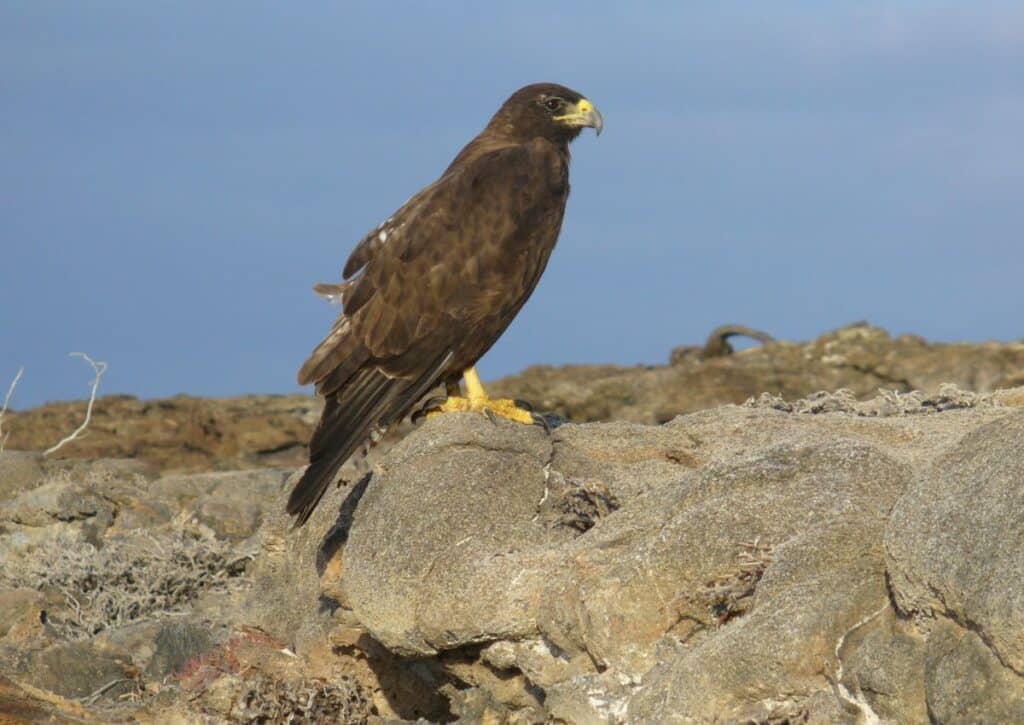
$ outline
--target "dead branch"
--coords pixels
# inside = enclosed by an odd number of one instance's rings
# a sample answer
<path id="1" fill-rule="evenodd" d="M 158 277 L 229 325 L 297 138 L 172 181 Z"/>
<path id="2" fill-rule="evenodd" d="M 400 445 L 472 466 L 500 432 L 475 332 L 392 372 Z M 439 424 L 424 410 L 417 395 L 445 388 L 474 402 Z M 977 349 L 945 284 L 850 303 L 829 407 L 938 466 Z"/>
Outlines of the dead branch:
<path id="1" fill-rule="evenodd" d="M 101 379 L 108 367 L 106 362 L 97 362 L 91 359 L 86 353 L 74 352 L 69 355 L 80 357 L 90 364 L 95 375 L 91 383 L 91 393 L 87 407 L 85 420 L 76 430 L 43 453 L 44 457 L 54 453 L 66 444 L 78 438 L 85 430 L 91 420 L 92 411 Z"/>
<path id="2" fill-rule="evenodd" d="M 3 421 L 8 409 L 10 400 L 15 388 L 23 374 L 25 366 L 21 366 L 10 384 L 5 397 L 2 408 L 0 408 L 0 452 L 3 452 L 9 433 L 4 434 L 3 429 Z"/>

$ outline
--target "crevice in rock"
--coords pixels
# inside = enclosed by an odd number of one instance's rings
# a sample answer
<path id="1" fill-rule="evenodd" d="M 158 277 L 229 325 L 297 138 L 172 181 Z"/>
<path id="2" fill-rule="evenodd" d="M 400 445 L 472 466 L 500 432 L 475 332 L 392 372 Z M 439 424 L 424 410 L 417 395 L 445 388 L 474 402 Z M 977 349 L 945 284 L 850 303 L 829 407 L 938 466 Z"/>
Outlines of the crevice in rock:
<path id="1" fill-rule="evenodd" d="M 909 613 L 904 612 L 898 604 L 889 569 L 886 567 L 884 574 L 884 579 L 886 591 L 890 606 L 894 614 L 899 620 L 906 621 L 913 621 L 914 617 Z"/>
<path id="2" fill-rule="evenodd" d="M 572 479 L 567 479 L 567 488 L 553 501 L 552 506 L 558 514 L 556 525 L 572 529 L 582 534 L 587 532 L 601 519 L 621 508 L 620 500 L 603 485 L 593 484 L 587 485 Z"/>
<path id="3" fill-rule="evenodd" d="M 720 627 L 736 617 L 744 616 L 753 608 L 755 592 L 758 584 L 773 560 L 774 546 L 755 538 L 755 541 L 738 543 L 737 561 L 735 569 L 727 573 L 716 577 L 707 582 L 698 594 L 697 598 L 708 607 Z"/>
<path id="4" fill-rule="evenodd" d="M 421 719 L 437 723 L 454 722 L 458 717 L 452 710 L 450 699 L 445 693 L 469 686 L 454 677 L 443 667 L 440 657 L 428 658 L 404 658 L 391 652 L 369 635 L 363 633 L 355 644 L 334 646 L 332 650 L 335 655 L 355 658 L 363 661 L 373 674 L 380 694 L 394 713 L 403 720 L 415 721 Z"/>
<path id="5" fill-rule="evenodd" d="M 861 619 L 841 634 L 837 642 L 835 648 L 836 669 L 833 678 L 828 678 L 833 687 L 836 696 L 853 711 L 862 714 L 864 725 L 881 725 L 882 721 L 864 696 L 858 681 L 854 682 L 853 690 L 843 684 L 844 666 L 841 656 L 842 649 L 848 637 L 890 608 L 890 601 L 887 596 L 885 603 L 876 610 Z"/>
<path id="6" fill-rule="evenodd" d="M 1024 672 L 1009 663 L 994 644 L 990 635 L 980 623 L 976 622 L 965 616 L 960 616 L 948 606 L 942 593 L 931 583 L 926 583 L 932 595 L 942 607 L 940 614 L 963 629 L 975 633 L 1001 666 L 1018 676 L 1024 678 Z"/>

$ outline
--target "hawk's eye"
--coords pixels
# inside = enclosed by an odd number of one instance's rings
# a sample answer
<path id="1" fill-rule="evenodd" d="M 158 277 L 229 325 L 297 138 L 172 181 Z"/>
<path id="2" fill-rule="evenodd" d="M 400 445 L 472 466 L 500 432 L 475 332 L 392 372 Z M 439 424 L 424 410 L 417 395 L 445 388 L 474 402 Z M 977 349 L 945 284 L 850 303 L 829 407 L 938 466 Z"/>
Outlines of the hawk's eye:
<path id="1" fill-rule="evenodd" d="M 563 103 L 561 99 L 557 98 L 550 98 L 544 102 L 544 106 L 549 110 L 556 111 L 560 109 Z"/>

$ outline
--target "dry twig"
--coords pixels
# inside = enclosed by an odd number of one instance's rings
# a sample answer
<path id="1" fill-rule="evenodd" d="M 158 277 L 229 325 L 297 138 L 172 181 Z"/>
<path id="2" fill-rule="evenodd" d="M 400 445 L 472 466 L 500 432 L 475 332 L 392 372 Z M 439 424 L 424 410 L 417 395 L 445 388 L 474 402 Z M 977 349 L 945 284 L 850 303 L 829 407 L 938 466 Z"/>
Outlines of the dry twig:
<path id="1" fill-rule="evenodd" d="M 3 434 L 3 420 L 8 410 L 10 400 L 16 386 L 23 374 L 25 366 L 21 366 L 11 383 L 5 397 L 2 408 L 0 408 L 0 452 L 3 452 L 9 433 Z"/>
<path id="2" fill-rule="evenodd" d="M 87 354 L 79 352 L 74 352 L 69 355 L 81 357 L 90 364 L 94 372 L 95 376 L 91 383 L 92 388 L 90 398 L 88 402 L 85 419 L 81 425 L 69 435 L 45 451 L 42 455 L 47 456 L 54 453 L 66 444 L 78 438 L 85 430 L 91 419 L 92 411 L 101 379 L 108 367 L 106 362 L 97 362 L 92 360 Z"/>

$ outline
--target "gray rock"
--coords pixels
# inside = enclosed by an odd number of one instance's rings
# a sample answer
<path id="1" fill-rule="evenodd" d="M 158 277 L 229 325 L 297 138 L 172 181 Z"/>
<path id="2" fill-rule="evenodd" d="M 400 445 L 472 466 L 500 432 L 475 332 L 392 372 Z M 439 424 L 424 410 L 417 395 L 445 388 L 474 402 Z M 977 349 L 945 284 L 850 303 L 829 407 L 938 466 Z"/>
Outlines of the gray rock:
<path id="1" fill-rule="evenodd" d="M 281 493 L 286 476 L 282 471 L 270 469 L 198 475 L 208 486 L 203 494 L 199 495 L 194 504 L 194 510 L 198 519 L 210 527 L 221 538 L 238 541 L 251 536 L 258 528 L 268 507 Z"/>
<path id="2" fill-rule="evenodd" d="M 12 589 L 2 588 L 0 592 L 0 646 L 11 649 L 40 647 L 49 643 L 45 627 L 45 614 L 46 606 L 45 597 L 42 592 L 29 589 Z"/>
<path id="3" fill-rule="evenodd" d="M 1024 472 L 1024 411 L 1006 415 L 964 436 L 962 442 L 921 473 L 914 487 L 901 498 L 892 512 L 886 535 L 886 548 L 893 591 L 900 609 L 909 614 L 944 615 L 977 632 L 1004 665 L 1024 675 Z"/>
<path id="4" fill-rule="evenodd" d="M 63 482 L 50 482 L 18 495 L 13 501 L 9 502 L 0 515 L 0 519 L 16 524 L 39 527 L 59 522 L 77 522 L 98 517 L 105 523 L 112 521 L 115 509 L 114 505 L 99 495 L 80 487 Z"/>
<path id="5" fill-rule="evenodd" d="M 194 514 L 198 520 L 210 527 L 220 538 L 235 540 L 245 539 L 253 534 L 262 522 L 265 512 L 272 508 L 282 492 L 287 475 L 284 471 L 273 469 L 207 473 L 168 474 L 154 481 L 148 486 L 146 493 L 151 500 L 173 511 L 187 511 Z"/>
<path id="6" fill-rule="evenodd" d="M 1003 666 L 978 634 L 961 628 L 947 620 L 941 620 L 927 641 L 926 680 L 928 708 L 934 722 L 952 725 L 963 723 L 1024 723 L 1024 679 Z"/>
<path id="7" fill-rule="evenodd" d="M 189 661 L 210 651 L 217 642 L 209 628 L 193 622 L 166 622 L 161 625 L 154 638 L 154 652 L 147 665 L 145 672 L 146 677 L 158 681 L 179 672 Z"/>
<path id="8" fill-rule="evenodd" d="M 49 463 L 0 510 L 0 575 L 10 569 L 12 552 L 37 565 L 42 552 L 66 550 L 83 574 L 79 605 L 97 607 L 141 572 L 160 574 L 147 546 L 191 559 L 199 550 L 167 535 L 185 526 L 216 560 L 207 575 L 232 586 L 194 587 L 197 595 L 154 609 L 71 633 L 82 641 L 54 644 L 53 619 L 40 636 L 41 608 L 62 600 L 61 591 L 0 593 L 0 644 L 27 683 L 66 697 L 108 700 L 144 685 L 149 719 L 190 718 L 201 709 L 214 718 L 303 712 L 314 699 L 340 713 L 350 694 L 366 714 L 368 696 L 382 718 L 511 722 L 716 722 L 725 723 L 988 722 L 1020 720 L 1021 585 L 1021 484 L 1024 390 L 979 397 L 944 388 L 934 395 L 886 394 L 864 402 L 840 392 L 789 402 L 770 396 L 649 426 L 632 423 L 565 425 L 552 433 L 468 414 L 431 418 L 395 446 L 380 445 L 368 459 L 374 474 L 361 480 L 353 468 L 339 488 L 330 490 L 307 526 L 295 531 L 282 509 L 288 486 L 279 470 L 155 476 L 130 465 Z M 130 540 L 132 564 L 122 578 L 110 563 Z M 251 591 L 233 584 L 250 556 Z M 842 356 L 856 365 L 854 344 L 844 341 Z M 323 687 L 347 677 L 349 694 Z"/>
<path id="9" fill-rule="evenodd" d="M 353 489 L 343 507 L 331 492 L 307 529 L 281 541 L 284 561 L 317 565 L 320 592 L 339 609 L 321 621 L 328 640 L 358 627 L 395 652 L 461 680 L 456 711 L 529 721 L 540 716 L 579 722 L 734 722 L 759 721 L 856 722 L 860 718 L 915 722 L 926 716 L 933 697 L 925 675 L 926 634 L 896 617 L 890 605 L 886 531 L 901 530 L 894 506 L 913 519 L 941 497 L 923 489 L 924 475 L 977 445 L 963 438 L 972 434 L 992 456 L 1022 464 L 1019 433 L 1005 428 L 1020 413 L 945 389 L 939 397 L 888 397 L 867 404 L 819 406 L 820 400 L 707 410 L 655 427 L 621 423 L 561 427 L 552 434 L 468 414 L 429 419 L 412 435 L 377 457 L 374 476 Z M 1015 602 L 1021 586 L 1019 578 L 1008 581 L 1002 601 Z M 1012 622 L 992 616 L 992 632 L 1012 632 Z M 917 582 L 924 561 L 901 567 Z M 997 515 L 975 523 L 979 528 L 1004 520 Z M 911 505 L 912 496 L 925 497 L 927 506 Z"/>
<path id="10" fill-rule="evenodd" d="M 62 475 L 71 480 L 87 481 L 93 484 L 110 486 L 119 483 L 138 484 L 156 479 L 159 475 L 159 469 L 151 464 L 141 460 L 126 458 L 99 458 L 85 461 L 70 459 L 44 459 L 46 470 L 50 475 L 58 477 Z"/>
<path id="11" fill-rule="evenodd" d="M 859 693 L 883 723 L 916 723 L 929 721 L 925 692 L 925 640 L 908 621 L 899 618 L 891 608 L 887 608 L 884 612 L 847 638 L 842 654 L 844 673 L 840 682 L 851 693 Z"/>
<path id="12" fill-rule="evenodd" d="M 340 584 L 341 604 L 356 611 L 365 626 L 382 642 L 400 654 L 421 655 L 502 636 L 515 638 L 535 632 L 531 606 L 550 569 L 528 561 L 533 554 L 544 556 L 543 544 L 552 539 L 569 540 L 572 535 L 550 530 L 534 519 L 544 494 L 545 465 L 551 454 L 550 442 L 539 428 L 521 430 L 505 424 L 494 425 L 482 417 L 465 415 L 455 424 L 425 423 L 424 430 L 436 431 L 436 435 L 412 436 L 399 443 L 381 464 L 390 473 L 372 482 L 361 499 L 345 550 L 345 572 Z"/>
<path id="13" fill-rule="evenodd" d="M 35 461 L 34 484 L 21 486 L 22 490 L 8 500 L 0 511 L 0 522 L 9 534 L 0 541 L 0 552 L 16 556 L 41 549 L 84 541 L 99 547 L 107 536 L 138 528 L 152 528 L 168 522 L 175 512 L 147 496 L 148 483 L 157 475 L 152 466 L 140 462 L 103 459 L 91 462 L 35 459 L 22 454 L 15 457 L 23 463 Z"/>
<path id="14" fill-rule="evenodd" d="M 135 689 L 134 672 L 130 662 L 121 656 L 103 651 L 90 642 L 74 642 L 55 645 L 32 655 L 27 674 L 29 682 L 35 687 L 50 691 L 67 698 L 80 698 L 103 697 L 107 699 L 114 699 Z"/>
<path id="15" fill-rule="evenodd" d="M 12 498 L 41 484 L 45 477 L 45 473 L 40 454 L 24 451 L 5 451 L 0 453 L 0 504 L 5 503 Z"/>
<path id="16" fill-rule="evenodd" d="M 208 625 L 190 618 L 185 620 L 175 619 L 152 619 L 129 624 L 105 631 L 90 640 L 100 651 L 123 662 L 130 662 L 134 670 L 140 673 L 145 680 L 161 684 L 180 672 L 190 660 L 208 653 L 216 646 L 218 638 Z"/>

